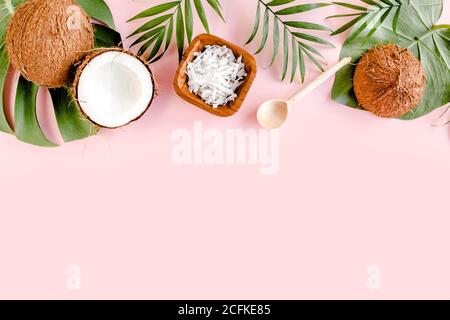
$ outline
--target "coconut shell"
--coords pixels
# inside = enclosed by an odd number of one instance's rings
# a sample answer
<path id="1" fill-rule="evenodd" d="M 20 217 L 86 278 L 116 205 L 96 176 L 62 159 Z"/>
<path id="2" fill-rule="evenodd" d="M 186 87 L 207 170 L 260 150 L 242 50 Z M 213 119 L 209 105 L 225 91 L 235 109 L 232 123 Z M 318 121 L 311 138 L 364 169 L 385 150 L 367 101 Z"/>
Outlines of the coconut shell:
<path id="1" fill-rule="evenodd" d="M 354 89 L 357 100 L 360 106 L 378 116 L 390 118 L 404 115 L 416 107 L 420 102 L 424 92 L 426 83 L 426 78 L 420 61 L 413 56 L 409 51 L 394 44 L 381 45 L 369 50 L 361 59 L 358 64 L 354 76 Z"/>
<path id="2" fill-rule="evenodd" d="M 29 0 L 18 7 L 9 24 L 6 35 L 6 44 L 11 63 L 20 73 L 26 79 L 42 86 L 54 88 L 66 85 L 69 80 L 69 73 L 72 66 L 83 57 L 86 53 L 94 48 L 94 34 L 92 26 L 86 13 L 74 0 Z"/>
<path id="3" fill-rule="evenodd" d="M 153 74 L 148 63 L 140 56 L 135 55 L 134 53 L 129 50 L 121 48 L 102 48 L 94 50 L 84 57 L 84 59 L 77 64 L 75 73 L 71 88 L 72 97 L 76 104 L 81 114 L 90 122 L 94 125 L 99 128 L 112 129 L 117 129 L 117 127 L 112 128 L 103 126 L 92 120 L 84 111 L 82 107 L 79 103 L 78 94 L 78 87 L 81 75 L 85 69 L 93 59 L 102 54 L 108 52 L 118 52 L 127 54 L 139 59 L 142 63 L 147 69 L 151 77 L 154 90 L 153 91 L 153 95 L 147 106 L 143 111 L 137 118 L 133 119 L 128 123 L 122 126 L 123 127 L 129 124 L 138 120 L 147 112 L 151 105 L 156 95 L 156 85 Z"/>

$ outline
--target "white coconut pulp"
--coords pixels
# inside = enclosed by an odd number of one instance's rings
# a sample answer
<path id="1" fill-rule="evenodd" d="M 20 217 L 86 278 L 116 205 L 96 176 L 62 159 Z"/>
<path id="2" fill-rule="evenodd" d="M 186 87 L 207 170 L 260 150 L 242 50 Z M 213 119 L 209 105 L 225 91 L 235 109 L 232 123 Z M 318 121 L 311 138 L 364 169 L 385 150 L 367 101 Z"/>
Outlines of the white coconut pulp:
<path id="1" fill-rule="evenodd" d="M 235 100 L 237 96 L 236 91 L 243 82 L 244 78 L 247 76 L 244 63 L 242 61 L 242 57 L 236 58 L 231 49 L 225 46 L 212 45 L 208 45 L 203 52 L 199 52 L 195 53 L 195 58 L 193 62 L 189 63 L 186 72 L 188 79 L 188 85 L 190 92 L 197 95 L 214 108 L 224 105 Z"/>
<path id="2" fill-rule="evenodd" d="M 112 128 L 123 126 L 140 117 L 148 108 L 152 100 L 154 93 L 154 87 L 151 73 L 141 60 L 127 53 L 115 51 L 107 51 L 91 59 L 83 70 L 80 76 L 77 87 L 77 96 L 79 105 L 86 116 L 93 122 L 103 127 Z"/>

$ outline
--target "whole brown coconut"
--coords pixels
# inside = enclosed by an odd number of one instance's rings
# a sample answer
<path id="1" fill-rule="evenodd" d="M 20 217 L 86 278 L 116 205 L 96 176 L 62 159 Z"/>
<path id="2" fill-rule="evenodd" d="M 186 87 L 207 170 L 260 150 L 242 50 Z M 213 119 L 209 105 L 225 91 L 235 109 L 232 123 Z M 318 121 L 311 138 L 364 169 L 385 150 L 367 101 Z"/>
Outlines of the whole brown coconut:
<path id="1" fill-rule="evenodd" d="M 28 80 L 45 87 L 61 87 L 68 83 L 70 70 L 74 63 L 80 60 L 86 53 L 94 47 L 94 34 L 92 26 L 86 13 L 74 0 L 29 0 L 18 7 L 9 24 L 6 36 L 6 45 L 12 65 L 19 70 L 22 76 Z"/>
<path id="2" fill-rule="evenodd" d="M 365 109 L 381 117 L 398 117 L 407 113 L 416 107 L 419 103 L 423 95 L 426 82 L 426 78 L 420 61 L 413 56 L 409 51 L 394 44 L 381 45 L 369 50 L 361 59 L 358 64 L 354 76 L 354 89 L 359 105 Z"/>

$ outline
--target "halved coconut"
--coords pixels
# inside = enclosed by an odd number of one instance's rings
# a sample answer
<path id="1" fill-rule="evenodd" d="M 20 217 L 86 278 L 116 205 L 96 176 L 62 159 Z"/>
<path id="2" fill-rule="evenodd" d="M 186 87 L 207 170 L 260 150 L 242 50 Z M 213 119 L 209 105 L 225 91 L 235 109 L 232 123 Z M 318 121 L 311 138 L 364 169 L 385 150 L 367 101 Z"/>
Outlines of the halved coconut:
<path id="1" fill-rule="evenodd" d="M 124 126 L 140 118 L 149 109 L 155 94 L 155 87 L 152 73 L 146 62 L 128 51 L 121 49 L 100 49 L 87 56 L 77 69 L 73 86 L 73 93 L 81 111 L 89 120 L 100 127 L 109 128 L 116 128 Z"/>

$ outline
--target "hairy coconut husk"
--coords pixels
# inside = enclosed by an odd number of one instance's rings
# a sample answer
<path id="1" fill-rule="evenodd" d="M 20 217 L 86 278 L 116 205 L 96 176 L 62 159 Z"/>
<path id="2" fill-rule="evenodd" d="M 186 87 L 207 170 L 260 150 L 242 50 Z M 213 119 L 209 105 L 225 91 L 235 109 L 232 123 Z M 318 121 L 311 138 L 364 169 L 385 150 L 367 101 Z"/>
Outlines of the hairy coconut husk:
<path id="1" fill-rule="evenodd" d="M 54 88 L 67 85 L 69 72 L 74 63 L 80 60 L 86 53 L 94 48 L 94 34 L 92 26 L 86 13 L 74 0 L 29 0 L 18 7 L 8 26 L 6 37 L 6 44 L 11 63 L 21 74 L 26 79 L 42 86 Z"/>
<path id="2" fill-rule="evenodd" d="M 354 76 L 354 89 L 359 105 L 365 109 L 381 117 L 398 117 L 404 115 L 416 107 L 420 102 L 424 92 L 426 83 L 426 78 L 420 61 L 413 56 L 409 51 L 394 44 L 381 45 L 369 50 L 361 59 L 358 64 Z"/>
<path id="3" fill-rule="evenodd" d="M 78 95 L 78 87 L 81 75 L 85 69 L 93 59 L 102 54 L 108 52 L 117 52 L 127 54 L 136 58 L 140 60 L 147 69 L 151 77 L 153 89 L 153 95 L 147 106 L 139 116 L 122 126 L 123 127 L 129 124 L 138 120 L 147 112 L 151 105 L 156 95 L 157 95 L 155 79 L 148 63 L 140 56 L 135 55 L 132 51 L 126 49 L 120 48 L 100 48 L 92 51 L 87 55 L 80 62 L 75 65 L 75 71 L 71 87 L 71 93 L 74 100 L 81 114 L 90 122 L 94 125 L 99 128 L 112 129 L 116 129 L 120 127 L 106 127 L 99 124 L 90 118 L 84 111 L 82 107 L 79 102 Z"/>

